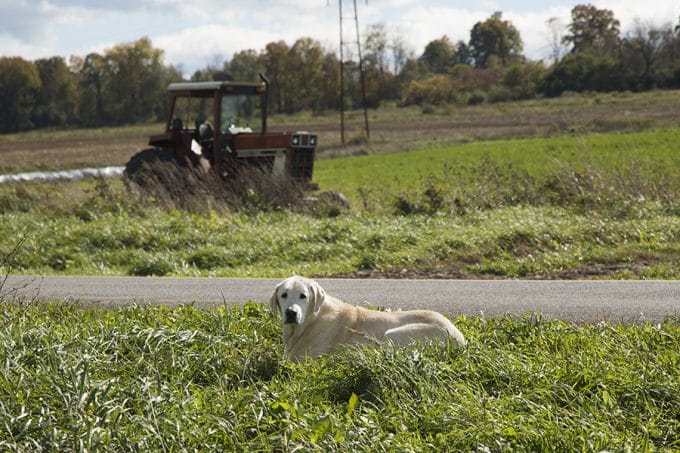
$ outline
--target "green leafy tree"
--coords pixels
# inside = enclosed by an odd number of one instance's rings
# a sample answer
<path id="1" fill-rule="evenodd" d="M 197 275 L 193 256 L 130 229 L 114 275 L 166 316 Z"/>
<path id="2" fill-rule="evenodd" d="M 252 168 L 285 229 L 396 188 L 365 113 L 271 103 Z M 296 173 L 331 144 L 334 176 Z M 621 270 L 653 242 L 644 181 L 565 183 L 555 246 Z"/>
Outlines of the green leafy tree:
<path id="1" fill-rule="evenodd" d="M 395 30 L 391 36 L 389 44 L 389 50 L 390 50 L 393 68 L 392 72 L 395 76 L 399 74 L 412 54 L 412 52 L 408 49 L 402 33 L 399 32 L 399 30 Z"/>
<path id="2" fill-rule="evenodd" d="M 622 40 L 621 53 L 622 66 L 625 70 L 626 76 L 632 89 L 649 89 L 662 85 L 662 71 L 658 64 L 669 46 L 672 46 L 673 32 L 670 27 L 662 28 L 637 23 L 632 32 Z"/>
<path id="3" fill-rule="evenodd" d="M 323 70 L 324 52 L 319 42 L 309 37 L 304 37 L 297 40 L 290 49 L 288 63 L 288 71 L 293 77 L 291 84 L 296 87 L 295 97 L 289 100 L 289 107 L 294 111 L 302 109 L 311 109 L 315 111 L 321 111 L 324 107 L 322 100 L 327 76 Z"/>
<path id="4" fill-rule="evenodd" d="M 382 74 L 388 71 L 388 50 L 389 42 L 387 29 L 385 25 L 380 23 L 372 25 L 368 28 L 364 38 L 363 53 L 363 65 L 375 68 Z"/>
<path id="5" fill-rule="evenodd" d="M 153 47 L 149 38 L 143 38 L 134 42 L 121 44 L 105 51 L 103 55 L 95 53 L 88 54 L 84 59 L 71 58 L 71 71 L 77 74 L 80 94 L 79 111 L 80 120 L 83 125 L 92 126 L 119 124 L 129 124 L 145 121 L 162 119 L 165 113 L 166 89 L 168 82 L 181 80 L 181 75 L 177 69 L 171 66 L 167 67 L 163 65 L 163 51 Z"/>
<path id="6" fill-rule="evenodd" d="M 469 46 L 470 50 L 470 56 L 476 67 L 483 68 L 489 67 L 493 61 L 498 61 L 502 67 L 520 57 L 523 45 L 519 32 L 510 21 L 502 20 L 502 12 L 497 12 L 482 22 L 477 22 L 471 30 Z"/>
<path id="7" fill-rule="evenodd" d="M 559 96 L 565 91 L 574 91 L 578 92 L 587 91 L 614 91 L 624 89 L 625 85 L 619 61 L 612 58 L 598 56 L 587 53 L 569 54 L 552 67 L 550 72 L 543 81 L 541 90 L 548 96 Z"/>
<path id="8" fill-rule="evenodd" d="M 410 58 L 405 61 L 403 66 L 396 77 L 396 87 L 398 99 L 406 100 L 408 98 L 409 88 L 412 82 L 416 81 L 422 78 L 425 71 L 423 69 L 419 59 L 414 58 Z"/>
<path id="9" fill-rule="evenodd" d="M 233 80 L 244 81 L 259 81 L 259 74 L 265 71 L 259 53 L 253 49 L 248 49 L 235 53 L 229 63 L 225 65 L 225 68 Z"/>
<path id="10" fill-rule="evenodd" d="M 378 24 L 370 27 L 365 37 L 363 65 L 365 76 L 367 96 L 367 105 L 377 107 L 382 100 L 397 98 L 396 80 L 394 74 L 390 70 L 390 45 L 389 32 L 384 24 Z M 397 51 L 391 54 L 400 57 L 404 51 Z M 393 44 L 397 45 L 393 40 Z"/>
<path id="11" fill-rule="evenodd" d="M 657 56 L 652 64 L 652 72 L 657 79 L 658 87 L 669 88 L 680 88 L 680 26 L 669 25 L 660 29 L 662 43 Z"/>
<path id="12" fill-rule="evenodd" d="M 51 57 L 53 58 L 35 60 L 35 64 L 41 80 L 41 88 L 36 97 L 36 104 L 32 116 L 35 127 L 62 126 L 74 122 L 77 117 L 77 112 L 79 100 L 79 95 L 76 76 L 70 71 L 63 58 L 59 57 Z"/>
<path id="13" fill-rule="evenodd" d="M 546 74 L 546 70 L 542 62 L 532 62 L 523 64 L 517 63 L 509 66 L 505 71 L 503 78 L 503 86 L 510 90 L 510 95 L 512 99 L 528 99 L 534 97 L 538 94 L 541 84 Z"/>
<path id="14" fill-rule="evenodd" d="M 445 34 L 443 37 L 432 41 L 427 44 L 419 60 L 420 63 L 427 73 L 444 74 L 456 63 L 456 49 L 454 45 Z"/>
<path id="15" fill-rule="evenodd" d="M 39 72 L 34 64 L 19 57 L 0 57 L 0 132 L 16 132 L 32 128 L 31 114 L 35 105 L 35 101 L 41 87 Z"/>
<path id="16" fill-rule="evenodd" d="M 578 5 L 573 8 L 571 12 L 572 20 L 568 27 L 569 33 L 562 38 L 563 43 L 571 46 L 571 53 L 588 53 L 599 56 L 614 56 L 619 46 L 620 38 L 620 23 L 614 16 L 613 11 L 606 9 L 599 9 L 592 5 Z"/>
<path id="17" fill-rule="evenodd" d="M 331 109 L 339 109 L 340 104 L 339 95 L 340 91 L 339 68 L 339 61 L 337 57 L 334 53 L 328 52 L 323 56 L 322 69 L 322 73 L 324 76 L 323 85 L 323 107 Z"/>
<path id="18" fill-rule="evenodd" d="M 469 100 L 481 93 L 487 93 L 494 87 L 501 85 L 503 77 L 502 71 L 495 69 L 489 69 L 477 68 L 464 64 L 458 64 L 451 69 L 450 74 L 454 85 L 459 96 L 460 100 L 468 99 Z"/>
<path id="19" fill-rule="evenodd" d="M 105 107 L 104 93 L 107 81 L 107 74 L 106 61 L 102 55 L 95 53 L 90 53 L 83 59 L 76 58 L 72 60 L 71 65 L 78 74 L 80 92 L 79 113 L 79 117 L 82 124 L 88 126 L 93 126 L 102 124 L 110 120 L 108 111 Z"/>
<path id="20" fill-rule="evenodd" d="M 151 41 L 147 38 L 143 38 L 131 43 L 118 45 L 104 53 L 107 80 L 106 89 L 108 107 L 115 123 L 132 123 L 159 118 L 164 110 L 164 105 L 162 101 L 165 91 L 165 86 L 163 62 L 163 51 L 153 47 Z"/>
<path id="21" fill-rule="evenodd" d="M 264 73 L 270 81 L 269 102 L 276 112 L 282 113 L 286 104 L 286 97 L 290 96 L 291 86 L 290 76 L 287 70 L 287 61 L 290 50 L 289 46 L 283 41 L 269 42 L 265 47 L 264 53 L 260 56 L 264 69 Z"/>
<path id="22" fill-rule="evenodd" d="M 456 43 L 456 49 L 455 64 L 457 65 L 461 64 L 465 65 L 469 65 L 473 62 L 470 48 L 468 44 L 461 40 Z"/>

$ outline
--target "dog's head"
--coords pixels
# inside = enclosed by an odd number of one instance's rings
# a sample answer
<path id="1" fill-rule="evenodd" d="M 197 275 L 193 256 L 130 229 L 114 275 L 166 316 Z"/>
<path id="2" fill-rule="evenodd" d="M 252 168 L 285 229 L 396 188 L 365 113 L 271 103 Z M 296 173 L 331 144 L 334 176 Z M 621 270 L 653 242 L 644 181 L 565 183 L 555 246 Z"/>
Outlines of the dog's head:
<path id="1" fill-rule="evenodd" d="M 275 289 L 270 301 L 270 307 L 273 314 L 280 313 L 282 325 L 303 325 L 308 317 L 317 315 L 326 297 L 326 293 L 316 281 L 302 277 L 294 276 L 288 278 L 280 283 Z"/>

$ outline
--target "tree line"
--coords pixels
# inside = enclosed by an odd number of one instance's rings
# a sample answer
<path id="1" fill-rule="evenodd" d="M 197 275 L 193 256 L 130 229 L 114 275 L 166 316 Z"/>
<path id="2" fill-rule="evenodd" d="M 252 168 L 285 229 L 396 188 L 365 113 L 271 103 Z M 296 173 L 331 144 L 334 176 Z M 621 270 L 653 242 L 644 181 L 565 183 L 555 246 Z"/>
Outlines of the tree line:
<path id="1" fill-rule="evenodd" d="M 565 92 L 640 90 L 680 87 L 680 25 L 652 25 L 639 23 L 624 35 L 612 11 L 587 4 L 575 6 L 571 12 L 571 22 L 563 27 L 555 17 L 546 22 L 550 37 L 551 62 L 533 61 L 523 55 L 523 42 L 517 28 L 498 11 L 472 27 L 468 41 L 453 42 L 445 35 L 428 43 L 420 56 L 409 50 L 400 33 L 382 24 L 371 25 L 364 34 L 362 64 L 366 82 L 366 102 L 370 108 L 386 101 L 407 105 L 423 105 L 447 103 L 472 104 L 557 96 Z M 28 61 L 20 57 L 1 57 L 0 65 L 0 132 L 5 133 L 48 127 L 117 125 L 159 120 L 165 117 L 167 83 L 184 80 L 180 69 L 163 63 L 163 51 L 154 47 L 147 37 L 137 41 L 118 45 L 103 52 L 68 58 L 56 57 Z M 257 80 L 260 72 L 270 79 L 269 110 L 278 113 L 292 113 L 302 110 L 320 112 L 340 108 L 340 81 L 338 56 L 313 39 L 304 36 L 290 45 L 283 41 L 270 42 L 261 50 L 248 49 L 235 53 L 230 60 L 209 65 L 193 74 L 189 80 Z M 345 108 L 356 108 L 362 104 L 357 58 L 350 56 L 345 61 Z"/>

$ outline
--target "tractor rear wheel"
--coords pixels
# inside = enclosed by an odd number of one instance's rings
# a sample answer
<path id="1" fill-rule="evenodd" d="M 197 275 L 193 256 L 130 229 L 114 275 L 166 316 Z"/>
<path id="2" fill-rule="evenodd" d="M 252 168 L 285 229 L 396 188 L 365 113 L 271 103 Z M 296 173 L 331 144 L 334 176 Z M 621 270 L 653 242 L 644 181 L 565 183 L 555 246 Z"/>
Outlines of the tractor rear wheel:
<path id="1" fill-rule="evenodd" d="M 179 167 L 179 163 L 175 157 L 171 153 L 159 148 L 148 148 L 134 155 L 127 163 L 125 167 L 124 174 L 126 181 L 141 187 L 148 185 L 158 178 L 161 167 L 166 166 L 170 166 Z"/>
<path id="2" fill-rule="evenodd" d="M 210 184 L 206 178 L 210 167 L 207 159 L 201 159 L 196 167 L 192 166 L 190 162 L 182 162 L 171 153 L 161 148 L 149 148 L 138 153 L 129 160 L 124 171 L 124 181 L 129 190 L 134 193 L 151 195 L 160 199 L 165 198 L 176 201 L 181 200 L 192 194 L 210 193 Z"/>

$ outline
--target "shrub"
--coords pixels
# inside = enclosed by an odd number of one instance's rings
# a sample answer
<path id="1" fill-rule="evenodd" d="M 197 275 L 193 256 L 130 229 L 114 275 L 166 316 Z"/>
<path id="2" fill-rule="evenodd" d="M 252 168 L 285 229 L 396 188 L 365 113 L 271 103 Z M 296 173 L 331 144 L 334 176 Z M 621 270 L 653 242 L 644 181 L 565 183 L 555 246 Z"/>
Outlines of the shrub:
<path id="1" fill-rule="evenodd" d="M 454 90 L 454 85 L 451 78 L 447 75 L 441 74 L 436 74 L 424 79 L 412 81 L 407 88 L 405 103 L 406 105 L 413 104 L 421 105 L 426 104 L 432 104 L 436 105 L 449 102 L 454 102 L 456 98 Z"/>
<path id="2" fill-rule="evenodd" d="M 256 212 L 287 209 L 300 210 L 305 207 L 304 187 L 286 176 L 273 175 L 258 168 L 245 168 L 226 181 L 214 172 L 201 169 L 180 166 L 172 162 L 158 162 L 146 167 L 149 171 L 137 179 L 138 183 L 128 185 L 131 191 L 166 208 L 175 208 L 194 212 L 225 211 L 239 211 Z"/>
<path id="3" fill-rule="evenodd" d="M 642 202 L 654 200 L 663 202 L 668 205 L 672 204 L 680 194 L 680 184 L 669 174 L 652 163 L 634 162 L 624 163 L 610 171 L 604 171 L 597 168 L 589 162 L 585 162 L 581 169 L 577 170 L 571 167 L 564 166 L 549 177 L 540 191 L 546 194 L 549 202 L 560 205 L 571 205 L 586 209 L 604 209 L 616 211 L 618 216 L 625 215 L 633 208 Z"/>
<path id="4" fill-rule="evenodd" d="M 25 185 L 18 184 L 8 191 L 3 191 L 0 195 L 0 214 L 7 212 L 17 211 L 24 212 L 29 212 L 34 206 L 39 199 L 38 195 L 28 190 Z"/>
<path id="5" fill-rule="evenodd" d="M 165 257 L 153 255 L 144 255 L 133 260 L 128 270 L 128 275 L 141 276 L 164 276 L 172 272 L 173 268 L 173 264 L 166 259 Z"/>
<path id="6" fill-rule="evenodd" d="M 513 100 L 514 96 L 513 92 L 509 88 L 501 86 L 495 86 L 490 89 L 487 96 L 487 99 L 489 103 L 505 102 Z"/>
<path id="7" fill-rule="evenodd" d="M 212 247 L 201 247 L 190 255 L 187 260 L 189 264 L 193 265 L 200 269 L 209 270 L 217 268 L 226 264 L 227 258 L 222 250 Z"/>
<path id="8" fill-rule="evenodd" d="M 616 91 L 625 88 L 619 64 L 613 59 L 581 53 L 568 55 L 553 66 L 552 70 L 547 74 L 540 90 L 547 96 L 558 96 L 567 91 L 581 92 L 586 91 Z"/>
<path id="9" fill-rule="evenodd" d="M 477 105 L 482 104 L 487 101 L 486 100 L 486 93 L 483 92 L 478 90 L 476 90 L 469 94 L 468 99 L 468 105 Z"/>
<path id="10" fill-rule="evenodd" d="M 402 193 L 390 196 L 390 204 L 395 215 L 405 216 L 417 214 L 433 215 L 439 212 L 445 212 L 461 215 L 471 210 L 488 210 L 520 205 L 573 207 L 579 210 L 599 210 L 618 218 L 624 218 L 632 214 L 649 202 L 659 202 L 670 209 L 675 206 L 680 195 L 680 182 L 666 169 L 654 162 L 626 161 L 605 169 L 589 161 L 577 163 L 562 163 L 554 170 L 539 178 L 532 176 L 525 170 L 510 163 L 501 163 L 486 156 L 478 163 L 463 165 L 448 164 L 439 175 L 432 174 L 424 179 L 419 190 L 409 193 Z"/>
<path id="11" fill-rule="evenodd" d="M 503 86 L 507 87 L 512 92 L 512 99 L 529 99 L 535 97 L 538 93 L 541 84 L 546 75 L 546 70 L 542 63 L 526 63 L 524 64 L 513 64 L 507 69 L 503 78 Z"/>
<path id="12" fill-rule="evenodd" d="M 445 199 L 447 190 L 444 184 L 433 177 L 429 177 L 424 183 L 420 193 L 415 200 L 411 200 L 405 195 L 399 195 L 395 197 L 393 202 L 394 212 L 398 215 L 425 214 L 432 215 L 442 210 L 446 207 L 446 201 Z"/>
<path id="13" fill-rule="evenodd" d="M 453 67 L 450 74 L 453 80 L 453 84 L 457 92 L 472 92 L 478 90 L 484 92 L 488 91 L 492 87 L 502 84 L 502 74 L 498 69 L 484 68 L 473 68 L 467 65 L 460 64 Z"/>

